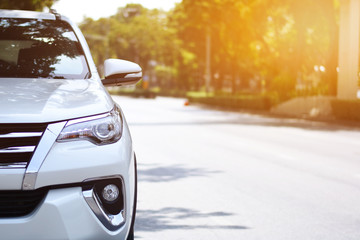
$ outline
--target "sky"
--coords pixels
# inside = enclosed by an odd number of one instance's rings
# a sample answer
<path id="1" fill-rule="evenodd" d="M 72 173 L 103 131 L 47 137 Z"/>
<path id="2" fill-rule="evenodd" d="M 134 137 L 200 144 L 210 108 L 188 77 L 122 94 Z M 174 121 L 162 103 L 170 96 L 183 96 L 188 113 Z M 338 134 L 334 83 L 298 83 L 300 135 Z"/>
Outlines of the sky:
<path id="1" fill-rule="evenodd" d="M 59 13 L 68 17 L 74 22 L 79 23 L 83 20 L 84 16 L 94 18 L 92 19 L 97 19 L 101 17 L 105 17 L 110 16 L 116 13 L 117 9 L 124 6 L 129 3 L 141 3 L 144 7 L 152 9 L 153 8 L 157 8 L 165 10 L 168 10 L 174 7 L 176 2 L 181 2 L 181 0 L 60 0 L 54 4 L 52 8 L 56 9 L 58 13 Z"/>

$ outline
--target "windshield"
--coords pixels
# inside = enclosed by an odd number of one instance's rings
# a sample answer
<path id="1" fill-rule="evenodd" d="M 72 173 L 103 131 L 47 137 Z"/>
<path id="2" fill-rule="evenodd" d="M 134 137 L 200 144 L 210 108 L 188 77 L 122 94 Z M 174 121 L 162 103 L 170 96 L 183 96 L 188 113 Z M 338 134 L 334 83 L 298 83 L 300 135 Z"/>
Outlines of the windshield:
<path id="1" fill-rule="evenodd" d="M 0 18 L 0 78 L 47 78 L 70 79 L 83 79 L 89 77 L 89 71 L 82 48 L 69 24 L 62 21 L 41 20 L 31 19 L 16 19 Z"/>

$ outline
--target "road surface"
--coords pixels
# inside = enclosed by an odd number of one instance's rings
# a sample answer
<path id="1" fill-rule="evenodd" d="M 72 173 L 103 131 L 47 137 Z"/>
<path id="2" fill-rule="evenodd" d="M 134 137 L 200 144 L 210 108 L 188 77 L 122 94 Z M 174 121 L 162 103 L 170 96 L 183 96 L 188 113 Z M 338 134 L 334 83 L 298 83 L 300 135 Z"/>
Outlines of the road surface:
<path id="1" fill-rule="evenodd" d="M 150 240 L 213 240 L 217 239 L 276 240 L 360 240 L 360 130 L 330 124 L 291 119 L 272 118 L 242 113 L 225 112 L 184 105 L 184 99 L 159 98 L 155 100 L 114 97 L 125 113 L 132 133 L 138 160 L 139 187 L 138 208 L 135 231 L 136 238 Z"/>

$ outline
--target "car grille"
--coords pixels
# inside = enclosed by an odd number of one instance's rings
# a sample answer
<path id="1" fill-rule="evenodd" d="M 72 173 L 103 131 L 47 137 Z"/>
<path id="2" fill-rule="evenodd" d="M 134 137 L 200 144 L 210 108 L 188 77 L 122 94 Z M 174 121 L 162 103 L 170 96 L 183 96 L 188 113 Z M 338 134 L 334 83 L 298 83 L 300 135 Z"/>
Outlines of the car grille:
<path id="1" fill-rule="evenodd" d="M 47 126 L 47 124 L 0 124 L 0 168 L 26 168 L 39 142 L 41 137 Z"/>
<path id="2" fill-rule="evenodd" d="M 47 189 L 38 189 L 40 190 L 28 191 L 0 191 L 0 218 L 6 218 L 19 217 L 27 215 L 34 211 L 35 209 L 44 198 L 47 192 Z"/>

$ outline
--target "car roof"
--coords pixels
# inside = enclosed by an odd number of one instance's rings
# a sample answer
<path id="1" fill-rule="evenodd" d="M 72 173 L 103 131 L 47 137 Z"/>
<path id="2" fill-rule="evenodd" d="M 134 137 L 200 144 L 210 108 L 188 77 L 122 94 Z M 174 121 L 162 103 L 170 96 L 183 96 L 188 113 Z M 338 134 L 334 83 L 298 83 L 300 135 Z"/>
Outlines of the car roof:
<path id="1" fill-rule="evenodd" d="M 32 19 L 36 19 L 55 20 L 56 18 L 56 16 L 55 15 L 51 13 L 39 12 L 32 11 L 16 10 L 2 10 L 1 8 L 0 13 L 0 18 L 17 18 Z"/>

